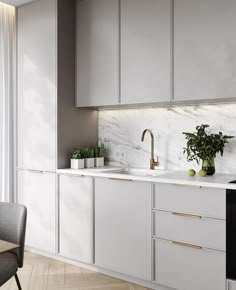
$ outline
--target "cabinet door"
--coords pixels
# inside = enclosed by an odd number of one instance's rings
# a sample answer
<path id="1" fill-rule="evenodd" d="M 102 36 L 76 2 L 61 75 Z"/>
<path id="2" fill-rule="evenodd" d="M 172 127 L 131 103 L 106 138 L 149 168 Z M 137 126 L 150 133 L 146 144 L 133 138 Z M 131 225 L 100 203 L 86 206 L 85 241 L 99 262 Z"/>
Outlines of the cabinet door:
<path id="1" fill-rule="evenodd" d="M 147 183 L 102 179 L 97 178 L 95 181 L 95 264 L 102 267 L 147 280 L 151 280 L 151 209 L 151 185 Z"/>
<path id="2" fill-rule="evenodd" d="M 213 99 L 220 98 L 230 98 L 235 97 L 236 91 L 236 52 L 235 54 L 236 46 L 235 30 L 236 22 L 236 1 L 232 0 L 176 0 L 174 6 L 174 97 L 175 101 L 186 100 Z"/>
<path id="3" fill-rule="evenodd" d="M 162 101 L 170 101 L 170 17 L 171 13 L 170 6 L 170 0 L 121 0 L 121 103 L 127 104 L 136 103 L 148 103 Z"/>
<path id="4" fill-rule="evenodd" d="M 175 184 L 155 183 L 155 191 L 154 206 L 156 209 L 173 212 L 186 213 L 219 219 L 226 219 L 226 206 L 225 189 L 219 188 L 211 188 L 196 186 L 187 186 L 179 184 Z M 211 201 L 214 200 L 214 203 Z"/>
<path id="5" fill-rule="evenodd" d="M 93 263 L 93 177 L 85 177 L 61 175 L 59 181 L 59 197 L 60 209 L 59 211 L 60 215 L 59 219 L 60 229 L 60 234 L 59 251 L 61 255 L 72 259 L 88 263 Z"/>
<path id="6" fill-rule="evenodd" d="M 79 0 L 77 3 L 77 36 L 76 47 L 77 57 L 76 70 L 77 68 L 76 77 L 77 98 L 76 102 L 78 107 L 112 105 L 117 104 L 119 99 L 119 0 Z"/>
<path id="7" fill-rule="evenodd" d="M 192 244 L 196 244 L 204 247 L 222 251 L 226 251 L 226 221 L 213 218 L 209 218 L 194 216 L 189 215 L 176 212 L 156 211 L 154 213 L 155 218 L 154 223 L 154 236 L 164 239 L 169 240 L 177 240 L 188 243 Z"/>
<path id="8" fill-rule="evenodd" d="M 228 286 L 227 290 L 236 290 L 236 281 L 231 280 L 227 280 L 227 284 Z"/>
<path id="9" fill-rule="evenodd" d="M 50 171 L 55 171 L 56 155 L 56 52 L 56 0 L 43 0 L 18 8 L 17 20 L 18 24 L 18 117 L 18 168 Z"/>
<path id="10" fill-rule="evenodd" d="M 204 248 L 193 248 L 185 245 L 175 244 L 177 243 L 164 240 L 156 239 L 155 242 L 155 281 L 159 284 L 181 290 L 225 290 L 226 281 L 225 280 L 226 275 L 225 266 L 225 252 L 217 251 Z"/>
<path id="11" fill-rule="evenodd" d="M 56 174 L 52 173 L 43 173 L 36 171 L 18 170 L 18 194 L 17 199 L 18 203 L 23 204 L 27 207 L 26 245 L 27 246 L 36 249 L 41 250 L 52 253 L 55 253 L 55 203 L 56 181 Z"/>

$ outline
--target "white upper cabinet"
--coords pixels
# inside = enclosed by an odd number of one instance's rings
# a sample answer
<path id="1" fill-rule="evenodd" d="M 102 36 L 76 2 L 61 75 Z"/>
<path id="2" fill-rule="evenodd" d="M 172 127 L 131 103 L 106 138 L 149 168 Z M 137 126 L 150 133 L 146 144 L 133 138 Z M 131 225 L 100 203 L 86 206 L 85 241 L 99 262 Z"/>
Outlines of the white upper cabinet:
<path id="1" fill-rule="evenodd" d="M 56 13 L 55 15 L 56 4 L 55 0 L 48 1 L 36 1 L 34 4 L 26 5 L 18 10 L 18 168 L 48 171 L 55 171 L 56 165 L 56 68 L 56 41 L 55 37 L 56 25 Z"/>
<path id="2" fill-rule="evenodd" d="M 76 51 L 77 55 L 76 70 L 76 107 L 82 107 L 112 105 L 117 104 L 119 100 L 119 0 L 77 0 L 77 43 Z"/>
<path id="3" fill-rule="evenodd" d="M 121 0 L 121 89 L 121 104 L 149 103 L 165 101 L 170 101 L 170 41 L 171 9 L 170 0 Z"/>
<path id="4" fill-rule="evenodd" d="M 236 40 L 235 34 L 236 20 L 236 0 L 176 0 L 174 3 L 174 97 L 175 101 L 226 98 L 231 98 L 236 96 Z"/>
<path id="5" fill-rule="evenodd" d="M 132 0 L 77 0 L 77 44 L 76 107 L 127 105 L 155 103 L 174 101 L 188 101 L 232 99 L 236 97 L 236 41 L 234 28 L 236 24 L 236 1 L 232 0 Z"/>

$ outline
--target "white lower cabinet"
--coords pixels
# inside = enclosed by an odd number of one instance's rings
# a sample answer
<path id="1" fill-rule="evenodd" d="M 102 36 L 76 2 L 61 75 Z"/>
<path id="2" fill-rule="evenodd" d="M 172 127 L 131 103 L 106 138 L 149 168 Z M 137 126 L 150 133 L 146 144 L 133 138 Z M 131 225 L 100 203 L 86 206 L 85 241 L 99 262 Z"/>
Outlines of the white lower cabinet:
<path id="1" fill-rule="evenodd" d="M 210 218 L 200 217 L 189 214 L 183 214 L 176 212 L 154 211 L 155 218 L 154 223 L 154 236 L 158 238 L 169 240 L 174 240 L 185 241 L 186 243 L 195 244 L 208 248 L 224 251 L 226 250 L 226 221 Z"/>
<path id="2" fill-rule="evenodd" d="M 154 258 L 154 276 L 155 280 L 158 284 L 180 290 L 225 290 L 226 286 L 226 223 L 225 219 L 226 197 L 224 189 L 219 189 L 187 186 L 179 184 L 167 184 L 161 183 L 155 185 L 155 189 L 153 205 L 153 221 L 154 225 L 153 230 Z"/>
<path id="3" fill-rule="evenodd" d="M 149 183 L 101 178 L 96 178 L 95 181 L 95 265 L 146 280 L 151 280 L 151 197 L 152 187 Z"/>
<path id="4" fill-rule="evenodd" d="M 230 280 L 227 281 L 227 286 L 228 286 L 227 290 L 236 290 L 236 281 Z"/>
<path id="5" fill-rule="evenodd" d="M 158 183 L 155 187 L 154 207 L 159 210 L 172 211 L 195 214 L 197 215 L 219 219 L 226 219 L 226 206 L 225 189 L 217 188 L 211 188 L 195 186 L 190 186 L 178 184 L 172 184 Z"/>
<path id="6" fill-rule="evenodd" d="M 170 241 L 157 239 L 154 241 L 155 245 L 155 279 L 157 283 L 180 290 L 225 290 L 225 279 L 226 275 L 225 264 L 225 252 L 217 251 L 204 248 L 193 248 L 176 244 Z"/>
<path id="7" fill-rule="evenodd" d="M 55 225 L 56 223 L 55 218 L 56 216 L 55 211 L 56 199 L 55 201 L 56 187 L 56 173 L 51 173 L 38 171 L 22 170 L 18 170 L 18 203 L 25 205 L 27 208 L 27 215 L 26 238 L 25 244 L 29 247 L 39 250 L 46 251 L 46 252 L 55 253 Z"/>
<path id="8" fill-rule="evenodd" d="M 93 178 L 80 176 L 59 175 L 59 237 L 60 235 L 59 244 L 59 252 L 62 256 L 87 263 L 93 263 Z"/>

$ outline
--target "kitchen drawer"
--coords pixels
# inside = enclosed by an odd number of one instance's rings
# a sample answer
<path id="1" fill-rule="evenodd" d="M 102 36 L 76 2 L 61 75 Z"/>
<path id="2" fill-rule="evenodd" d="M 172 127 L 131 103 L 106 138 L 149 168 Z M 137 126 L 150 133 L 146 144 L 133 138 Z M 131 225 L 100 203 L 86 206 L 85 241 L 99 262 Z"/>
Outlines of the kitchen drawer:
<path id="1" fill-rule="evenodd" d="M 159 284 L 181 290 L 225 290 L 225 253 L 220 251 L 211 250 L 203 248 L 204 249 L 193 248 L 172 243 L 173 242 L 157 239 L 155 241 L 155 281 Z"/>
<path id="2" fill-rule="evenodd" d="M 230 280 L 227 281 L 228 285 L 227 283 L 228 286 L 227 290 L 236 290 L 236 281 Z"/>
<path id="3" fill-rule="evenodd" d="M 202 217 L 202 218 L 192 215 L 172 212 L 154 211 L 154 236 L 164 239 L 171 240 L 177 240 L 182 241 L 187 243 L 196 244 L 205 247 L 225 251 L 226 243 L 225 235 L 226 229 L 226 222 L 222 220 L 215 219 Z"/>
<path id="4" fill-rule="evenodd" d="M 226 215 L 226 196 L 225 189 L 210 188 L 190 186 L 171 184 L 157 183 L 155 187 L 154 208 L 173 212 L 185 212 L 214 218 L 225 219 Z"/>

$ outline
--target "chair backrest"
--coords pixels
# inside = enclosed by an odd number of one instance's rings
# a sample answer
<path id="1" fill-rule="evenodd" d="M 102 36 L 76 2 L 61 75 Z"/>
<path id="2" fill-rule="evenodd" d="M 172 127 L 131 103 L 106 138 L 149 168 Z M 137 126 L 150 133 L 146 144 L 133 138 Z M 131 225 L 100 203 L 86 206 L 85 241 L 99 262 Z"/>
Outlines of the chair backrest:
<path id="1" fill-rule="evenodd" d="M 27 210 L 25 206 L 19 204 L 11 203 L 0 202 L 0 239 L 20 245 L 20 248 L 15 250 L 14 251 L 18 258 L 18 266 L 21 267 L 23 266 L 24 250 L 25 236 L 26 226 Z"/>

